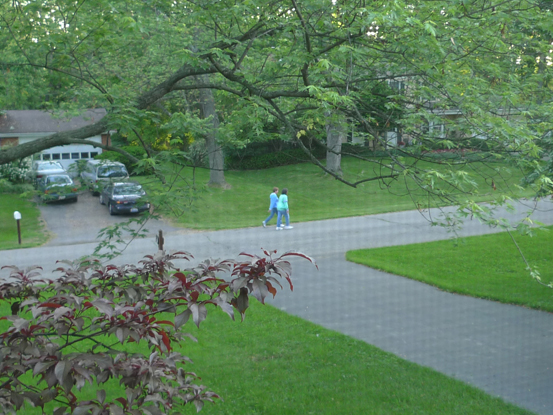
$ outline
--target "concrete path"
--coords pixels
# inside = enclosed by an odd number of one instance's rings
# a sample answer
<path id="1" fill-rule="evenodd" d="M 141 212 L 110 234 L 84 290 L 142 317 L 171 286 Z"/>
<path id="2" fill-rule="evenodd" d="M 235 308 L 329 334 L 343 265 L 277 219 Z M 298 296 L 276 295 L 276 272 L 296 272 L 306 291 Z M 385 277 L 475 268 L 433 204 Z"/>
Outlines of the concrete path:
<path id="1" fill-rule="evenodd" d="M 343 255 L 347 250 L 369 247 L 386 246 L 445 239 L 450 236 L 444 229 L 431 226 L 417 211 L 396 213 L 296 224 L 293 230 L 276 232 L 273 228 L 254 228 L 214 232 L 167 234 L 165 248 L 187 250 L 200 260 L 207 257 L 222 258 L 235 257 L 240 251 L 258 253 L 260 248 L 301 251 L 315 258 L 319 266 L 319 272 L 310 264 L 294 260 L 294 292 L 282 291 L 273 302 L 275 306 L 300 317 L 375 345 L 413 362 L 427 366 L 480 388 L 491 394 L 541 414 L 553 414 L 553 314 L 445 293 L 428 285 L 346 262 Z M 1 264 L 30 265 L 36 263 L 45 264 L 48 272 L 55 267 L 54 258 L 74 258 L 90 253 L 95 244 L 86 243 L 67 247 L 52 246 L 1 252 Z M 145 254 L 156 252 L 156 245 L 152 238 L 134 242 L 116 263 L 136 262 Z M 539 205 L 532 218 L 548 224 L 553 223 L 553 203 L 545 202 Z M 475 235 L 497 231 L 470 220 L 461 231 L 460 235 Z M 520 204 L 510 218 L 519 220 L 531 206 Z"/>

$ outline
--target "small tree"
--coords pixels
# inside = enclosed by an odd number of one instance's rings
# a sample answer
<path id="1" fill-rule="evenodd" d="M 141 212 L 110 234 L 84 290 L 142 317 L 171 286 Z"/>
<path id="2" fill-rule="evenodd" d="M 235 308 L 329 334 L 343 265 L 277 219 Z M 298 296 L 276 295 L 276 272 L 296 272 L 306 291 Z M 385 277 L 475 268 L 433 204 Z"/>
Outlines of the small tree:
<path id="1" fill-rule="evenodd" d="M 181 330 L 190 317 L 197 326 L 206 318 L 208 305 L 218 306 L 233 319 L 235 307 L 243 318 L 251 294 L 262 303 L 269 294 L 276 295 L 278 287 L 283 288 L 278 279 L 285 279 L 292 290 L 290 257 L 298 256 L 315 263 L 310 257 L 291 251 L 277 257 L 276 251 L 264 251 L 264 257 L 242 253 L 246 260 L 206 260 L 188 269 L 177 268 L 176 261 L 189 261 L 192 257 L 187 251 L 168 254 L 161 251 L 157 255 L 147 256 L 137 265 L 103 266 L 96 260 L 60 261 L 60 277 L 56 279 L 41 278 L 39 266 L 23 269 L 11 266 L 10 279 L 0 284 L 0 299 L 11 303 L 12 315 L 0 317 L 12 323 L 0 336 L 0 413 L 15 413 L 27 402 L 36 407 L 41 407 L 44 413 L 83 415 L 164 414 L 191 403 L 200 411 L 205 401 L 213 401 L 218 395 L 195 383 L 198 377 L 183 366 L 191 360 L 174 350 L 175 344 L 192 337 Z M 122 387 L 120 396 L 114 399 L 106 399 L 105 383 L 112 379 L 117 379 Z M 96 398 L 84 400 L 77 392 L 84 387 L 96 389 Z M 128 343 L 145 344 L 148 353 L 128 353 Z"/>

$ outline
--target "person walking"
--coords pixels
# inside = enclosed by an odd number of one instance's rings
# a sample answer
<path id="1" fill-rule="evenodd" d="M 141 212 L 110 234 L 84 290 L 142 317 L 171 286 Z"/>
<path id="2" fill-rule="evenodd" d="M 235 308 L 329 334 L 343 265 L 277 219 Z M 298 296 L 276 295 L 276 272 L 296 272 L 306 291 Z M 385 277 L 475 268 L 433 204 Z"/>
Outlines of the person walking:
<path id="1" fill-rule="evenodd" d="M 262 223 L 263 227 L 266 227 L 267 223 L 274 217 L 272 216 L 278 215 L 277 207 L 278 199 L 279 201 L 278 192 L 279 191 L 278 187 L 273 187 L 273 191 L 270 195 L 270 203 L 269 210 L 270 214 Z"/>
<path id="2" fill-rule="evenodd" d="M 289 229 L 294 229 L 290 224 L 289 214 L 288 197 L 287 192 L 288 194 L 288 189 L 284 188 L 282 191 L 277 204 L 277 209 L 278 213 L 276 230 Z M 286 226 L 282 227 L 282 216 L 284 216 L 286 221 Z"/>

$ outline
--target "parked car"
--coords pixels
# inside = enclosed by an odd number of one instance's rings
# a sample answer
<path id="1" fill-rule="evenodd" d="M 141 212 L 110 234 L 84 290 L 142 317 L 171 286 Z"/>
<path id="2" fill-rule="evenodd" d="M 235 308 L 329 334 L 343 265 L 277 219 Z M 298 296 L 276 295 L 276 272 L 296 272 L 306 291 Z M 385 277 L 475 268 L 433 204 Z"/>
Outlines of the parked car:
<path id="1" fill-rule="evenodd" d="M 31 168 L 27 174 L 29 181 L 36 187 L 39 180 L 46 176 L 51 175 L 67 174 L 67 172 L 59 162 L 55 161 L 33 161 Z"/>
<path id="2" fill-rule="evenodd" d="M 48 202 L 64 200 L 69 200 L 75 202 L 78 200 L 78 189 L 71 178 L 66 174 L 51 174 L 38 179 L 37 183 L 37 187 L 40 199 L 44 202 Z"/>
<path id="3" fill-rule="evenodd" d="M 116 181 L 120 181 L 123 179 L 128 179 L 129 175 L 125 165 L 119 162 L 104 160 L 89 160 L 86 164 L 83 171 L 81 173 L 81 184 L 88 187 L 94 195 L 101 193 L 103 188 L 110 183 Z"/>
<path id="4" fill-rule="evenodd" d="M 99 203 L 103 205 L 107 204 L 110 215 L 115 215 L 121 213 L 139 213 L 150 209 L 150 204 L 146 199 L 146 193 L 140 184 L 135 182 L 116 182 L 108 184 L 104 187 L 100 195 Z"/>

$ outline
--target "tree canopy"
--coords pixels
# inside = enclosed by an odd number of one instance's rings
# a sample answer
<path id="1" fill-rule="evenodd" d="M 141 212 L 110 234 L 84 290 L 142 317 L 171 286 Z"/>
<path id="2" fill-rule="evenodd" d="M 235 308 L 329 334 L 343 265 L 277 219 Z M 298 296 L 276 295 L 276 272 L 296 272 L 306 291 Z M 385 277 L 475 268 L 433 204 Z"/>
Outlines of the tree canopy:
<path id="1" fill-rule="evenodd" d="M 100 106 L 108 109 L 108 117 L 91 126 L 0 151 L 0 163 L 6 163 L 53 146 L 77 142 L 111 128 L 132 134 L 144 120 L 151 120 L 174 137 L 214 135 L 218 144 L 240 146 L 256 140 L 278 138 L 293 142 L 309 153 L 314 146 L 325 146 L 325 128 L 331 127 L 388 152 L 388 158 L 354 155 L 366 159 L 369 167 L 363 177 L 343 177 L 313 156 L 310 160 L 351 187 L 368 180 L 397 180 L 403 177 L 431 197 L 459 203 L 454 193 L 472 193 L 469 170 L 458 167 L 474 160 L 461 155 L 446 175 L 419 162 L 435 160 L 432 151 L 486 147 L 486 160 L 506 160 L 525 170 L 543 194 L 551 191 L 551 180 L 541 161 L 551 139 L 551 59 L 553 24 L 550 1 L 386 1 L 292 0 L 284 3 L 263 0 L 243 1 L 108 0 L 91 1 L 47 0 L 27 2 L 15 1 L 0 6 L 1 47 L 0 70 L 11 75 L 1 83 L 0 109 L 25 104 L 12 98 L 14 87 L 23 95 L 36 97 L 36 90 L 44 87 L 42 107 L 63 110 Z M 211 90 L 217 113 L 206 114 L 198 105 L 202 91 Z M 157 151 L 148 152 L 155 167 Z M 330 153 L 340 151 L 340 147 L 329 146 Z M 147 149 L 152 142 L 139 140 Z M 209 122 L 216 115 L 221 122 Z M 37 105 L 35 98 L 26 105 Z M 32 75 L 34 82 L 24 82 Z"/>

